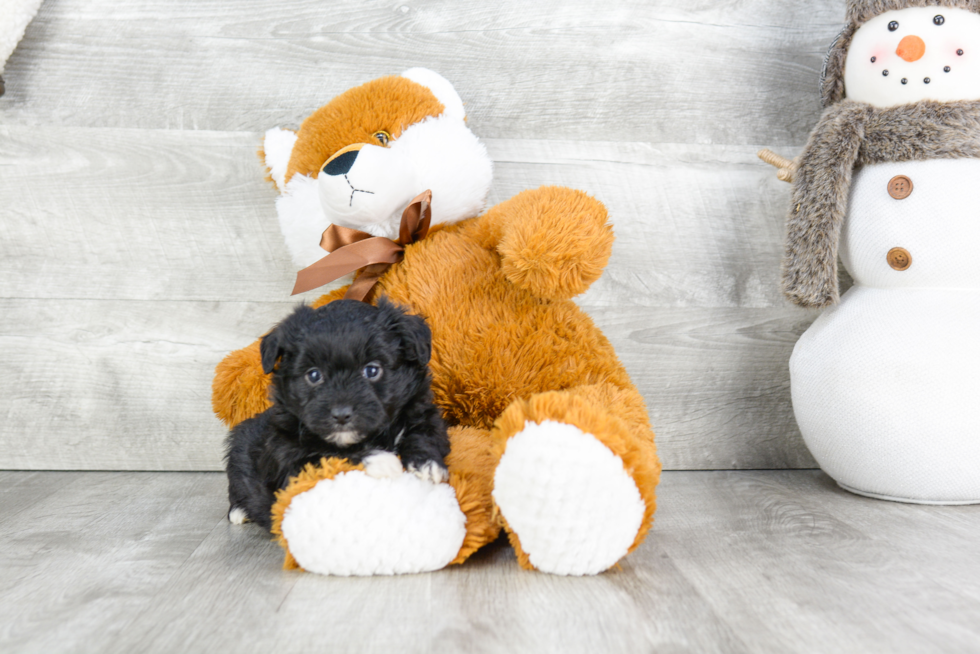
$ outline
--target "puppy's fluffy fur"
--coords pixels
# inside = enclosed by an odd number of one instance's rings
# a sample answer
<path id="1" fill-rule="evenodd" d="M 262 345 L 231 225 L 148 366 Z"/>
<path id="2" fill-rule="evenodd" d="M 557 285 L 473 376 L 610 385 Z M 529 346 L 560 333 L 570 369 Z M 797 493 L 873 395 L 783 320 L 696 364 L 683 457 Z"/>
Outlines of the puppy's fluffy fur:
<path id="1" fill-rule="evenodd" d="M 318 309 L 302 306 L 260 341 L 263 370 L 272 373 L 272 408 L 240 424 L 229 433 L 226 456 L 230 503 L 229 518 L 234 522 L 253 521 L 268 529 L 271 525 L 270 511 L 277 492 L 307 464 L 328 457 L 344 458 L 353 463 L 364 463 L 369 476 L 385 477 L 402 473 L 402 465 L 423 478 L 438 482 L 448 477 L 443 460 L 450 450 L 445 424 L 432 401 L 431 384 L 427 364 L 431 354 L 431 332 L 423 319 L 409 314 L 382 298 L 376 306 L 349 300 L 336 301 Z"/>

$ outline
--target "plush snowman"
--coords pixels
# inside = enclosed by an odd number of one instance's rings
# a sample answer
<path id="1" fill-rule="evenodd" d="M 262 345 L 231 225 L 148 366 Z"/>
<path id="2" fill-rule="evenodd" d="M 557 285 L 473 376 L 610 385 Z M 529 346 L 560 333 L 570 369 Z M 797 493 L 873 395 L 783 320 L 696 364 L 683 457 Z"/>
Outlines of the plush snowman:
<path id="1" fill-rule="evenodd" d="M 867 496 L 908 502 L 946 504 L 980 502 L 980 105 L 980 0 L 849 0 L 848 23 L 828 55 L 823 84 L 824 113 L 793 169 L 795 177 L 783 273 L 784 293 L 803 307 L 827 308 L 798 341 L 790 361 L 793 408 L 804 439 L 820 466 L 845 489 Z M 856 282 L 839 298 L 837 266 L 838 256 Z"/>

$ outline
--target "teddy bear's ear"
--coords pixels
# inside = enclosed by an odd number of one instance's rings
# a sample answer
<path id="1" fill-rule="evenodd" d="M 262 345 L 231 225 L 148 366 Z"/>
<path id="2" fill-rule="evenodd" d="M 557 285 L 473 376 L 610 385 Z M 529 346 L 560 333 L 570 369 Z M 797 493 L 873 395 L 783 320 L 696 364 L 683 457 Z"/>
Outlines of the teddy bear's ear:
<path id="1" fill-rule="evenodd" d="M 290 130 L 277 127 L 267 131 L 263 141 L 263 158 L 270 175 L 280 192 L 284 191 L 286 173 L 292 150 L 297 139 L 296 133 Z"/>
<path id="2" fill-rule="evenodd" d="M 402 73 L 402 77 L 409 79 L 429 89 L 444 106 L 445 110 L 443 115 L 460 120 L 465 119 L 465 112 L 462 101 L 450 82 L 434 71 L 424 68 L 412 68 Z"/>

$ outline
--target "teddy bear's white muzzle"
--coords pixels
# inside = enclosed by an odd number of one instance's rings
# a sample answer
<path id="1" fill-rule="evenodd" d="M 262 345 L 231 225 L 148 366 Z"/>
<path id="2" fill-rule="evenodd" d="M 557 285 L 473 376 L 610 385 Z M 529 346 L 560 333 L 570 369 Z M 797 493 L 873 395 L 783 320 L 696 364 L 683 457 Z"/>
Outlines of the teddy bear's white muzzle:
<path id="1" fill-rule="evenodd" d="M 325 215 L 333 223 L 370 232 L 378 236 L 396 237 L 401 213 L 407 205 L 421 190 L 417 173 L 411 161 L 401 153 L 392 149 L 369 145 L 364 145 L 358 150 L 347 151 L 327 162 L 320 171 L 317 180 L 318 195 Z M 378 228 L 384 228 L 384 233 L 378 233 Z"/>

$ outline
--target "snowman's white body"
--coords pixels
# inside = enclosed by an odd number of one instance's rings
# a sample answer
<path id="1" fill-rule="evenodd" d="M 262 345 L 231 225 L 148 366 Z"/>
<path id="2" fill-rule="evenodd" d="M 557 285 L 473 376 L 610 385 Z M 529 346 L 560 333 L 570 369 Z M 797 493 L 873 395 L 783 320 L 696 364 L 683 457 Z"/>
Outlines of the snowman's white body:
<path id="1" fill-rule="evenodd" d="M 790 363 L 793 405 L 805 442 L 822 468 L 846 489 L 877 497 L 924 503 L 980 503 L 980 200 L 980 159 L 959 159 L 869 165 L 855 172 L 841 242 L 841 259 L 856 282 L 837 306 L 824 312 L 796 344 Z M 901 174 L 913 181 L 912 195 L 898 201 L 887 192 L 890 179 Z M 908 250 L 913 264 L 905 271 L 893 270 L 885 256 L 895 246 Z"/>

